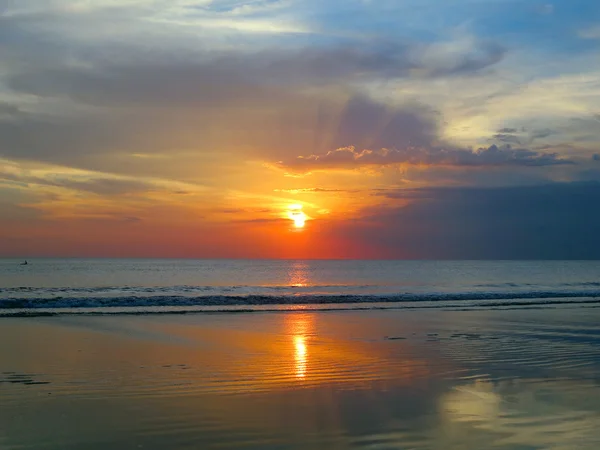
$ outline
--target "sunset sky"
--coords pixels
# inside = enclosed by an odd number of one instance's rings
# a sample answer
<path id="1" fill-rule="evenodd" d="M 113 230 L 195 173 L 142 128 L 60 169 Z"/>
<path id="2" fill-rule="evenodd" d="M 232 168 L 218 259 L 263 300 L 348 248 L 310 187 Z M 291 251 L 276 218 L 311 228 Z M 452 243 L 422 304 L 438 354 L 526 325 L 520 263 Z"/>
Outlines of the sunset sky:
<path id="1" fill-rule="evenodd" d="M 453 0 L 0 0 L 0 256 L 215 257 L 270 258 L 531 258 L 600 259 L 600 3 L 596 0 Z"/>

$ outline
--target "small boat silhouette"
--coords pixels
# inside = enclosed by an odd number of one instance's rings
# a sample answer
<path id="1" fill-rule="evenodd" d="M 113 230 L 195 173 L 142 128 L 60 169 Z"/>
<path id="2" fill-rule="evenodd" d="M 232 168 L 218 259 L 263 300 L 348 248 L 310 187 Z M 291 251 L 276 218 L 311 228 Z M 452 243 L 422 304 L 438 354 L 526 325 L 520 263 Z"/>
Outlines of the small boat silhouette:
<path id="1" fill-rule="evenodd" d="M 28 265 L 28 262 L 25 260 L 24 262 L 19 265 Z"/>

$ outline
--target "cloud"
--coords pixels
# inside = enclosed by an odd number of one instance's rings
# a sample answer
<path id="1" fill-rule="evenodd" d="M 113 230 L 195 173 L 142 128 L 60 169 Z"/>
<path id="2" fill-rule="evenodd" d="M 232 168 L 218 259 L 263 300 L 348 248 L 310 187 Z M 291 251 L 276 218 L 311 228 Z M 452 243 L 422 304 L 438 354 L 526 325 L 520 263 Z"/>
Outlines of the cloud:
<path id="1" fill-rule="evenodd" d="M 44 161 L 61 162 L 66 164 L 73 163 L 73 160 L 111 149 L 115 149 L 118 145 L 127 142 L 127 137 L 131 132 L 131 122 L 119 121 L 117 116 L 88 117 L 84 116 L 60 118 L 31 114 L 16 116 L 11 120 L 0 120 L 0 134 L 4 137 L 0 143 L 0 156 Z"/>
<path id="2" fill-rule="evenodd" d="M 415 69 L 421 69 L 431 75 L 463 74 L 476 72 L 499 62 L 503 59 L 506 53 L 506 49 L 501 45 L 495 42 L 486 40 L 478 40 L 470 36 L 465 36 L 453 41 L 436 43 L 431 45 L 423 45 L 416 48 L 418 56 L 416 59 L 420 63 Z"/>
<path id="3" fill-rule="evenodd" d="M 148 28 L 147 18 L 154 16 L 160 8 L 132 1 L 120 7 L 118 2 L 82 3 L 74 9 L 72 2 L 58 1 L 40 5 L 10 3 L 10 9 L 18 12 L 0 17 L 1 56 L 5 62 L 0 80 L 0 95 L 4 86 L 15 96 L 30 102 L 26 115 L 14 110 L 0 112 L 0 155 L 14 159 L 27 159 L 95 170 L 144 175 L 162 170 L 172 176 L 191 171 L 193 166 L 213 177 L 216 170 L 206 170 L 202 155 L 227 151 L 235 154 L 234 159 L 262 156 L 275 160 L 300 152 L 306 146 L 299 138 L 314 132 L 315 113 L 322 105 L 341 104 L 367 83 L 414 77 L 432 78 L 474 74 L 496 63 L 505 53 L 499 45 L 482 40 L 461 40 L 457 43 L 423 42 L 395 39 L 370 40 L 363 37 L 282 43 L 265 39 L 246 39 L 238 35 L 224 41 L 209 39 L 206 43 L 188 28 L 156 23 Z M 179 13 L 186 11 L 191 16 L 213 14 L 245 15 L 233 4 L 205 4 L 192 7 L 186 2 L 171 2 Z M 168 154 L 174 157 L 163 163 L 149 161 L 123 163 L 125 154 Z M 280 6 L 267 2 L 251 5 L 262 10 Z M 352 144 L 335 143 L 333 147 L 322 138 L 323 150 Z M 449 44 L 454 50 L 447 54 L 439 49 Z M 283 151 L 283 141 L 296 143 Z"/>
<path id="4" fill-rule="evenodd" d="M 147 192 L 156 189 L 152 184 L 138 180 L 106 179 L 98 178 L 100 179 L 82 180 L 83 181 L 68 180 L 54 181 L 55 185 L 70 189 L 89 192 L 100 195 L 110 196 L 143 192 Z"/>
<path id="5" fill-rule="evenodd" d="M 0 122 L 11 122 L 23 118 L 25 115 L 18 106 L 13 104 L 0 102 Z"/>
<path id="6" fill-rule="evenodd" d="M 596 25 L 588 28 L 584 29 L 579 32 L 579 36 L 584 39 L 600 39 L 600 25 Z"/>
<path id="7" fill-rule="evenodd" d="M 546 4 L 538 6 L 538 10 L 539 14 L 544 15 L 549 15 L 553 14 L 555 10 L 555 6 L 552 4 L 548 3 Z"/>
<path id="8" fill-rule="evenodd" d="M 296 194 L 309 193 L 353 193 L 358 192 L 358 190 L 346 189 L 337 189 L 321 188 L 315 187 L 317 188 L 309 188 L 287 189 L 275 189 L 274 192 L 279 192 Z"/>
<path id="9" fill-rule="evenodd" d="M 283 50 L 275 48 L 247 53 L 233 51 L 211 52 L 199 57 L 194 61 L 141 61 L 130 63 L 75 66 L 63 64 L 52 67 L 35 67 L 15 73 L 6 82 L 14 91 L 46 97 L 64 97 L 95 105 L 156 105 L 175 104 L 182 105 L 225 102 L 233 98 L 257 100 L 270 92 L 274 86 L 334 84 L 411 76 L 416 71 L 423 76 L 443 76 L 472 73 L 498 61 L 501 52 L 494 46 L 487 44 L 476 45 L 472 50 L 443 57 L 449 61 L 438 63 L 441 54 L 422 58 L 422 45 L 412 45 L 401 43 L 358 44 L 350 46 L 316 47 Z"/>
<path id="10" fill-rule="evenodd" d="M 600 259 L 600 210 L 594 206 L 600 202 L 600 183 L 561 183 L 524 187 L 488 188 L 446 188 L 403 190 L 382 194 L 390 200 L 408 200 L 408 206 L 394 207 L 389 204 L 364 209 L 362 218 L 349 224 L 337 223 L 330 232 L 372 247 L 387 257 L 440 259 Z"/>
<path id="11" fill-rule="evenodd" d="M 281 211 L 267 208 L 222 208 L 220 209 L 215 209 L 215 212 L 226 214 L 271 214 Z"/>
<path id="12" fill-rule="evenodd" d="M 600 154 L 597 153 L 592 155 L 592 160 L 595 161 L 600 161 Z"/>
<path id="13" fill-rule="evenodd" d="M 206 192 L 206 187 L 197 184 L 193 185 L 157 178 L 129 177 L 105 173 L 37 163 L 22 163 L 0 159 L 0 183 L 7 187 L 13 187 L 25 189 L 30 188 L 57 188 L 80 193 L 88 193 L 108 197 L 134 194 L 161 193 L 176 194 L 182 192 L 190 194 L 196 194 Z M 45 189 L 45 193 L 58 192 L 54 189 Z"/>
<path id="14" fill-rule="evenodd" d="M 114 177 L 107 178 L 99 174 L 85 173 L 81 171 L 67 171 L 60 173 L 38 170 L 24 170 L 17 166 L 5 165 L 0 166 L 0 182 L 7 182 L 14 183 L 23 187 L 27 187 L 33 185 L 62 188 L 77 191 L 82 191 L 104 196 L 110 196 L 146 192 L 156 189 L 154 184 L 137 179 L 126 179 Z"/>
<path id="15" fill-rule="evenodd" d="M 537 139 L 542 139 L 559 133 L 555 130 L 554 130 L 547 128 L 545 129 L 532 130 L 530 134 L 530 141 L 533 141 Z"/>
<path id="16" fill-rule="evenodd" d="M 512 143 L 521 144 L 519 137 L 513 134 L 499 133 L 498 133 L 493 136 L 493 139 L 499 141 L 507 143 Z"/>
<path id="17" fill-rule="evenodd" d="M 508 145 L 500 147 L 493 145 L 487 148 L 481 148 L 475 151 L 466 149 L 422 148 L 414 147 L 399 149 L 357 150 L 353 147 L 338 148 L 323 155 L 312 155 L 305 157 L 301 156 L 287 163 L 280 162 L 279 166 L 285 169 L 304 171 L 341 168 L 353 168 L 369 166 L 386 166 L 398 164 L 437 166 L 478 167 L 517 166 L 537 167 L 555 165 L 574 164 L 574 162 L 560 157 L 554 153 L 540 153 L 525 149 L 514 149 Z"/>
<path id="18" fill-rule="evenodd" d="M 223 42 L 213 27 L 238 28 L 243 31 L 271 30 L 279 20 L 270 25 L 272 12 L 291 6 L 286 2 L 270 2 L 232 3 L 214 2 L 190 4 L 184 1 L 76 3 L 55 0 L 34 7 L 30 4 L 19 7 L 10 2 L 7 13 L 0 16 L 0 40 L 9 43 L 2 47 L 3 56 L 8 57 L 7 86 L 19 92 L 46 97 L 66 97 L 94 105 L 187 104 L 239 96 L 241 91 L 248 93 L 270 93 L 268 86 L 334 84 L 417 76 L 432 77 L 473 74 L 502 60 L 506 50 L 497 43 L 468 36 L 449 41 L 430 42 L 391 38 L 374 39 L 356 38 L 337 39 L 316 43 L 281 42 L 250 38 L 242 33 L 230 36 Z"/>
<path id="19" fill-rule="evenodd" d="M 362 97 L 358 97 L 349 103 L 343 114 L 337 133 L 331 143 L 334 149 L 306 156 L 299 156 L 278 162 L 277 167 L 293 172 L 309 172 L 314 170 L 335 169 L 351 169 L 370 166 L 411 165 L 470 167 L 536 167 L 573 164 L 573 161 L 561 157 L 555 153 L 543 153 L 524 148 L 514 148 L 507 144 L 502 146 L 494 145 L 476 150 L 461 148 L 451 144 L 442 142 L 438 135 L 440 118 L 432 111 L 420 105 L 407 105 L 402 108 L 391 108 Z M 495 138 L 507 138 L 506 134 L 495 134 Z"/>

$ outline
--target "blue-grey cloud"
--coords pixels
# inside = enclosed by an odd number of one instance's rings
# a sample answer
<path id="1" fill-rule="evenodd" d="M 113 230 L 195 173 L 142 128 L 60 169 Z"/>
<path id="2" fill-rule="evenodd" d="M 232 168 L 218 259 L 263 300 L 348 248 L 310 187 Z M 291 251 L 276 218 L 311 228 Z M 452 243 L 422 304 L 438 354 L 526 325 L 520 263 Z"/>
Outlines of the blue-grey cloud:
<path id="1" fill-rule="evenodd" d="M 493 136 L 494 140 L 506 143 L 510 143 L 521 144 L 521 141 L 519 137 L 513 134 L 503 133 L 498 133 Z"/>
<path id="2" fill-rule="evenodd" d="M 322 155 L 301 156 L 288 162 L 280 162 L 279 167 L 294 171 L 304 171 L 343 168 L 353 168 L 371 166 L 386 166 L 398 164 L 442 166 L 477 167 L 521 166 L 533 167 L 574 164 L 572 160 L 561 158 L 557 153 L 541 153 L 526 149 L 514 149 L 508 145 L 500 147 L 493 145 L 487 148 L 480 148 L 476 150 L 449 148 L 432 148 L 416 147 L 368 150 L 358 150 L 353 147 L 346 147 L 330 151 Z"/>
<path id="3" fill-rule="evenodd" d="M 189 29 L 158 21 L 151 32 L 146 9 L 131 1 L 125 8 L 41 8 L 34 14 L 0 16 L 0 38 L 6 69 L 0 81 L 18 94 L 33 95 L 40 101 L 64 106 L 61 116 L 23 114 L 13 107 L 0 112 L 0 155 L 66 164 L 89 169 L 124 173 L 125 164 L 108 162 L 117 152 L 165 152 L 176 149 L 193 149 L 198 154 L 219 149 L 261 148 L 260 158 L 283 162 L 291 170 L 333 166 L 337 162 L 348 167 L 404 163 L 477 167 L 554 166 L 572 163 L 549 150 L 531 149 L 530 141 L 512 127 L 497 131 L 497 144 L 474 150 L 441 142 L 436 113 L 418 105 L 392 110 L 387 106 L 356 96 L 348 105 L 341 124 L 330 139 L 329 123 L 316 131 L 306 124 L 311 120 L 297 111 L 317 110 L 341 92 L 353 96 L 361 83 L 408 77 L 437 77 L 472 76 L 493 67 L 504 59 L 507 49 L 493 40 L 476 37 L 442 42 L 433 36 L 409 39 L 380 34 L 378 40 L 354 37 L 276 41 L 251 39 L 243 42 L 238 34 L 227 46 L 200 45 Z M 296 136 L 316 134 L 314 148 L 300 144 Z M 84 26 L 101 23 L 97 33 L 81 34 L 81 23 L 74 18 L 84 20 Z M 141 167 L 152 163 L 138 160 L 126 170 L 143 174 Z M 85 116 L 66 111 L 73 103 L 92 114 Z M 126 27 L 129 20 L 144 28 L 140 35 Z M 104 30 L 114 19 L 116 32 L 114 39 Z M 236 133 L 221 132 L 227 123 L 235 124 Z M 155 45 L 157 36 L 165 37 L 164 45 Z M 183 37 L 192 38 L 193 44 L 187 45 Z M 78 33 L 87 39 L 70 39 Z M 153 37 L 147 44 L 141 36 Z"/>
<path id="4" fill-rule="evenodd" d="M 49 108 L 39 115 L 31 104 L 29 114 L 21 114 L 16 106 L 0 108 L 0 156 L 50 162 L 96 170 L 124 173 L 124 164 L 111 164 L 107 158 L 124 151 L 150 153 L 193 148 L 197 153 L 222 148 L 254 147 L 264 149 L 262 153 L 279 158 L 289 154 L 271 142 L 277 139 L 295 141 L 276 129 L 298 129 L 298 109 L 315 110 L 342 91 L 346 95 L 356 90 L 356 82 L 416 76 L 433 77 L 474 74 L 500 61 L 506 52 L 501 46 L 492 42 L 473 40 L 470 45 L 449 53 L 439 62 L 436 52 L 424 60 L 423 53 L 437 48 L 438 44 L 402 40 L 309 42 L 281 45 L 241 45 L 235 50 L 198 45 L 192 49 L 166 31 L 181 37 L 189 34 L 156 25 L 165 34 L 166 44 L 146 46 L 138 35 L 126 33 L 122 16 L 132 18 L 138 25 L 145 12 L 135 10 L 132 3 L 118 14 L 110 8 L 81 8 L 81 13 L 65 13 L 72 8 L 40 8 L 32 13 L 0 16 L 0 37 L 3 68 L 0 85 L 8 87 L 15 95 L 35 96 L 41 105 L 55 104 L 61 108 L 55 116 Z M 113 25 L 125 33 L 113 39 L 101 30 L 86 39 L 69 39 L 73 27 L 80 27 L 79 18 L 91 27 L 95 20 L 108 27 L 111 10 L 117 23 Z M 237 133 L 215 133 L 215 128 L 223 127 L 226 120 L 236 124 Z M 128 168 L 129 172 L 139 173 L 147 161 Z M 300 148 L 292 148 L 288 151 L 297 154 Z"/>
<path id="5" fill-rule="evenodd" d="M 387 257 L 441 259 L 600 259 L 600 210 L 594 206 L 600 203 L 600 183 L 560 183 L 535 186 L 486 189 L 478 188 L 445 188 L 397 191 L 380 193 L 392 202 L 399 199 L 410 201 L 407 207 L 380 206 L 366 210 L 363 219 L 347 225 L 339 224 L 335 232 L 346 237 L 368 243 L 382 251 Z"/>
<path id="6" fill-rule="evenodd" d="M 546 128 L 544 129 L 532 130 L 530 133 L 530 140 L 533 141 L 537 139 L 541 139 L 554 135 L 558 133 L 556 130 Z"/>
<path id="7" fill-rule="evenodd" d="M 505 53 L 500 46 L 482 43 L 464 54 L 452 55 L 453 60 L 438 66 L 435 60 L 420 60 L 421 46 L 401 43 L 384 43 L 384 44 L 325 47 L 309 47 L 301 49 L 273 49 L 254 52 L 211 52 L 195 61 L 144 61 L 128 64 L 101 64 L 94 67 L 81 67 L 65 64 L 53 66 L 29 67 L 12 75 L 6 82 L 15 91 L 47 97 L 67 97 L 83 102 L 97 105 L 190 104 L 229 102 L 232 98 L 249 97 L 254 100 L 267 95 L 272 86 L 340 84 L 361 80 L 386 79 L 411 76 L 414 72 L 426 76 L 467 75 L 498 62 Z"/>
<path id="8" fill-rule="evenodd" d="M 514 148 L 510 145 L 492 145 L 488 147 L 475 149 L 461 148 L 443 141 L 439 136 L 439 124 L 442 118 L 435 112 L 421 105 L 412 104 L 399 108 L 393 108 L 358 95 L 354 100 L 349 102 L 343 114 L 337 133 L 329 144 L 331 149 L 321 150 L 322 145 L 317 146 L 318 152 L 311 154 L 298 156 L 278 162 L 278 166 L 288 171 L 307 172 L 314 170 L 344 168 L 348 169 L 370 166 L 386 166 L 398 164 L 467 167 L 534 167 L 575 164 L 572 160 L 560 156 L 556 153 L 535 151 L 527 148 Z M 494 138 L 503 137 L 505 134 L 497 134 Z"/>

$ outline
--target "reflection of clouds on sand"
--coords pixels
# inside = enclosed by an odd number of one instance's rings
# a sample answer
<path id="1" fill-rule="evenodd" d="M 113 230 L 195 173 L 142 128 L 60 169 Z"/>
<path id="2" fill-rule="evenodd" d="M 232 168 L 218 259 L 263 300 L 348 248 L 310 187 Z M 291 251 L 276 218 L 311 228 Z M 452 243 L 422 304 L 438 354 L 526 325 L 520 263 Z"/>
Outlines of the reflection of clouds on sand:
<path id="1" fill-rule="evenodd" d="M 539 448 L 557 450 L 569 450 L 577 448 L 594 448 L 600 437 L 599 430 L 600 424 L 599 401 L 584 402 L 585 391 L 595 392 L 593 384 L 562 381 L 549 382 L 545 380 L 524 380 L 520 381 L 493 383 L 482 380 L 469 385 L 456 387 L 440 398 L 440 416 L 445 423 L 452 424 L 453 438 L 463 442 L 478 438 L 487 440 L 488 447 L 512 449 L 517 448 Z"/>
<path id="2" fill-rule="evenodd" d="M 496 419 L 500 410 L 501 397 L 493 391 L 493 384 L 479 381 L 469 386 L 463 386 L 454 388 L 451 392 L 442 397 L 442 414 L 451 421 L 460 422 L 471 422 L 492 421 Z"/>

